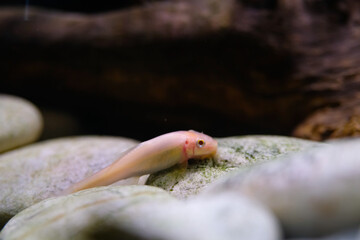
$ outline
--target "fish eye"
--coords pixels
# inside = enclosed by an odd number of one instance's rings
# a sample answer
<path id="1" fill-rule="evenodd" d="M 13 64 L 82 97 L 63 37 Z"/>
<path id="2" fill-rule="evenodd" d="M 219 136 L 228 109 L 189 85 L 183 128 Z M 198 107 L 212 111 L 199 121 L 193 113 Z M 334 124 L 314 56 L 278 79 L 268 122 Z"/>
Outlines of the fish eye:
<path id="1" fill-rule="evenodd" d="M 196 145 L 200 148 L 204 147 L 205 145 L 205 141 L 201 139 L 199 139 L 198 141 L 197 139 Z"/>

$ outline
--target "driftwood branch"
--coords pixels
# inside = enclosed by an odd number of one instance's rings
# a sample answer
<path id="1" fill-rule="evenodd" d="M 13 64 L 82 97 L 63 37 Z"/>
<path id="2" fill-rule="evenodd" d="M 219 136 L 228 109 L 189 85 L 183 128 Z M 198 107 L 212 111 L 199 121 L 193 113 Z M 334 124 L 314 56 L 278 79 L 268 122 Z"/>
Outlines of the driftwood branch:
<path id="1" fill-rule="evenodd" d="M 24 42 L 26 43 L 30 41 L 46 45 L 53 44 L 68 44 L 72 45 L 77 44 L 96 47 L 115 47 L 145 43 L 150 41 L 167 40 L 183 38 L 192 38 L 216 32 L 222 29 L 230 27 L 233 8 L 234 4 L 232 0 L 216 1 L 202 0 L 198 1 L 156 2 L 150 4 L 145 4 L 140 7 L 122 11 L 113 12 L 102 14 L 90 14 L 92 15 L 59 12 L 42 9 L 30 8 L 26 22 L 24 19 L 24 10 L 21 8 L 4 8 L 0 10 L 0 33 L 6 33 L 7 39 Z"/>

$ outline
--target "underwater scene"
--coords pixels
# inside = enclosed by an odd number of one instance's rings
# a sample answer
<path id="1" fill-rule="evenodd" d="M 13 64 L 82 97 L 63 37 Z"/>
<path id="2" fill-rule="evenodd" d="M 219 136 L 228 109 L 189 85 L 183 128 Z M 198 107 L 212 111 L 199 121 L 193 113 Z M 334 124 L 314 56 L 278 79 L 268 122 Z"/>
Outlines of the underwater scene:
<path id="1" fill-rule="evenodd" d="M 90 2 L 75 0 L 1 0 L 0 8 L 0 240 L 31 239 L 35 240 L 102 239 L 148 240 L 360 240 L 360 3 L 356 0 L 109 0 Z"/>

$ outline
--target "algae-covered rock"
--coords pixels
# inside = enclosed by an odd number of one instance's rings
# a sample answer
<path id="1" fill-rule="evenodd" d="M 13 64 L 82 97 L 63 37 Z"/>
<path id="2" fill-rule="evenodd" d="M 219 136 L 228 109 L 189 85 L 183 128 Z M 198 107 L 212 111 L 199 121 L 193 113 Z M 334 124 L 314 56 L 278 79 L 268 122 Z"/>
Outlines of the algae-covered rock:
<path id="1" fill-rule="evenodd" d="M 207 196 L 209 197 L 229 192 L 245 195 L 261 202 L 272 210 L 279 219 L 288 235 L 296 237 L 307 236 L 312 237 L 336 232 L 358 227 L 360 222 L 360 140 L 348 140 L 341 142 L 337 142 L 271 162 L 241 171 L 212 186 L 207 189 Z"/>
<path id="2" fill-rule="evenodd" d="M 112 186 L 89 189 L 67 196 L 45 200 L 23 211 L 10 220 L 0 234 L 0 238 L 4 240 L 19 239 L 35 240 L 49 239 L 56 240 L 79 239 L 83 240 L 92 239 L 152 239 L 181 240 L 208 240 L 263 239 L 276 240 L 280 237 L 278 223 L 268 211 L 247 199 L 227 194 L 209 199 L 200 198 L 190 202 L 182 202 L 174 198 L 162 189 L 148 186 Z"/>
<path id="3" fill-rule="evenodd" d="M 237 169 L 272 160 L 288 154 L 301 151 L 321 144 L 316 142 L 287 137 L 273 136 L 245 136 L 243 137 L 235 137 L 221 138 L 217 139 L 219 145 L 217 154 L 214 158 L 201 160 L 190 160 L 187 170 L 185 170 L 178 166 L 150 175 L 147 184 L 165 189 L 177 197 L 182 199 L 198 193 L 206 187 L 210 183 L 222 176 Z"/>
<path id="4" fill-rule="evenodd" d="M 137 142 L 129 139 L 112 137 L 94 137 L 76 137 L 51 140 L 39 143 L 5 153 L 0 156 L 0 226 L 12 216 L 35 203 L 47 198 L 58 194 L 72 184 L 77 182 L 107 166 L 119 157 L 128 148 L 134 146 Z"/>
<path id="5" fill-rule="evenodd" d="M 36 107 L 31 103 L 24 99 L 17 97 L 8 95 L 0 94 L 0 152 L 15 148 L 32 142 L 38 139 L 42 131 L 43 126 L 43 122 L 42 117 L 40 113 Z"/>

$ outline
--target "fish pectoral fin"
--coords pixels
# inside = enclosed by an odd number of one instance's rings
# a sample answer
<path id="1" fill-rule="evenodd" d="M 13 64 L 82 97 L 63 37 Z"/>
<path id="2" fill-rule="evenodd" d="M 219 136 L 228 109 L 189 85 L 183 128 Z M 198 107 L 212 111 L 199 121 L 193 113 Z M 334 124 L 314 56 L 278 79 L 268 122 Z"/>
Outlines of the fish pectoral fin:
<path id="1" fill-rule="evenodd" d="M 188 161 L 183 161 L 185 162 L 182 162 L 179 164 L 181 169 L 186 171 L 186 170 L 188 166 Z"/>
<path id="2" fill-rule="evenodd" d="M 185 177 L 187 170 L 188 165 L 188 161 L 185 161 L 180 163 L 178 168 L 177 170 L 177 174 L 182 177 Z"/>

